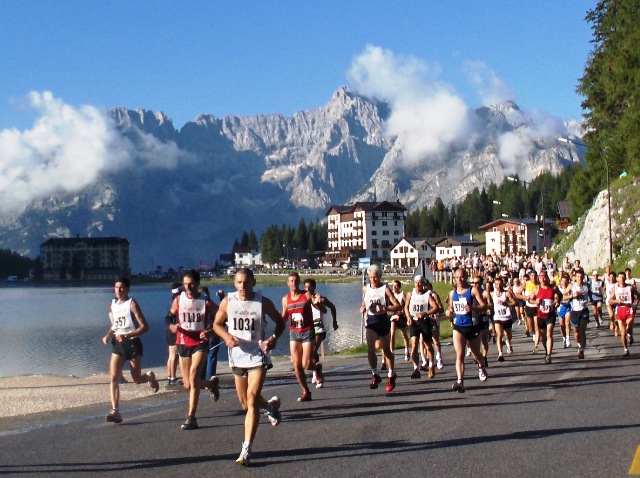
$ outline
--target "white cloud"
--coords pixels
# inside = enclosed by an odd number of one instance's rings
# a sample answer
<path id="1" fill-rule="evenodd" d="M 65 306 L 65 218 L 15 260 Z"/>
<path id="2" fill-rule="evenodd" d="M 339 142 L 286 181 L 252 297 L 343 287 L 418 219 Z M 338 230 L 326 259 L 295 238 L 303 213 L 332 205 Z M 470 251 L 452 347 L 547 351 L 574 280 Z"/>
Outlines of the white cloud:
<path id="1" fill-rule="evenodd" d="M 501 102 L 510 101 L 515 101 L 516 97 L 515 94 L 507 84 L 488 66 L 484 62 L 476 60 L 465 60 L 463 63 L 463 71 L 466 75 L 468 81 L 477 91 L 481 99 L 481 104 L 486 105 L 494 105 Z"/>
<path id="2" fill-rule="evenodd" d="M 472 132 L 472 120 L 469 109 L 461 97 L 455 94 L 451 87 L 437 80 L 441 69 L 436 65 L 430 65 L 412 56 L 396 56 L 392 51 L 369 45 L 362 54 L 355 58 L 347 74 L 354 88 L 366 95 L 385 99 L 391 103 L 391 114 L 387 122 L 387 134 L 398 137 L 403 143 L 403 161 L 408 167 L 425 161 L 443 161 L 448 150 L 458 144 L 466 144 L 469 136 Z"/>
<path id="3" fill-rule="evenodd" d="M 175 145 L 162 143 L 151 136 L 140 133 L 144 146 L 138 151 L 134 151 L 133 145 L 119 133 L 110 117 L 102 110 L 92 106 L 73 107 L 54 97 L 51 92 L 31 92 L 28 98 L 29 104 L 39 114 L 32 129 L 24 131 L 9 128 L 0 132 L 0 214 L 19 214 L 33 201 L 58 192 L 76 192 L 95 181 L 102 172 L 132 165 L 135 156 L 144 163 L 158 167 L 175 167 L 179 154 Z M 162 162 L 158 162 L 157 157 L 163 158 Z"/>

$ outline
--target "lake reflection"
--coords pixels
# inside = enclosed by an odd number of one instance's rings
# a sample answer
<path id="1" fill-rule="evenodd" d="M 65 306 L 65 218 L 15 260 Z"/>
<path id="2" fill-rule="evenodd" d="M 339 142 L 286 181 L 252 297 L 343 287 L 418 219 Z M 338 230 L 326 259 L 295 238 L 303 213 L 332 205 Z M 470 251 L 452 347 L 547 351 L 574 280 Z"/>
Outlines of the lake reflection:
<path id="1" fill-rule="evenodd" d="M 113 294 L 111 287 L 70 288 L 66 287 L 38 288 L 30 287 L 0 288 L 0 300 L 2 304 L 0 343 L 0 377 L 24 375 L 67 375 L 82 376 L 107 372 L 111 347 L 103 345 L 101 341 L 109 326 L 108 307 Z M 318 284 L 318 292 L 326 296 L 336 305 L 340 328 L 334 332 L 331 328 L 330 316 L 324 320 L 328 330 L 325 352 L 340 350 L 359 344 L 361 340 L 361 317 L 359 313 L 361 285 L 357 283 L 345 284 Z M 142 337 L 144 348 L 143 368 L 164 366 L 167 356 L 164 319 L 170 304 L 171 296 L 167 286 L 134 286 L 129 294 L 138 301 L 150 325 L 150 331 Z M 271 299 L 279 310 L 281 306 L 281 298 L 288 290 L 283 277 L 283 286 L 257 287 L 263 294 Z M 289 354 L 286 332 L 279 342 L 274 355 Z M 221 360 L 227 361 L 227 350 L 223 343 L 220 353 Z M 272 333 L 273 325 L 269 320 L 268 334 Z M 227 366 L 226 362 L 220 365 L 223 371 Z M 232 288 L 222 287 L 227 294 Z"/>

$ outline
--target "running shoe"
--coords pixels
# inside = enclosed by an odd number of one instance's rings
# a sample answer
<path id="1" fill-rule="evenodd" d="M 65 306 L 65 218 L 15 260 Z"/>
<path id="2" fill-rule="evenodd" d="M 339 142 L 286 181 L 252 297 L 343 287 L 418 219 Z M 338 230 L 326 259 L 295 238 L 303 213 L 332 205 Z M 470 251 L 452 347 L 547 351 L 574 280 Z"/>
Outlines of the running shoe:
<path id="1" fill-rule="evenodd" d="M 579 348 L 578 351 L 578 358 L 580 359 L 584 359 L 584 353 L 582 348 Z"/>
<path id="2" fill-rule="evenodd" d="M 405 361 L 409 361 L 410 359 L 410 355 L 408 351 L 405 351 L 404 358 Z"/>
<path id="3" fill-rule="evenodd" d="M 539 350 L 538 346 L 534 346 L 532 353 L 533 354 L 537 354 Z"/>
<path id="4" fill-rule="evenodd" d="M 629 355 L 629 351 L 628 349 L 624 349 L 623 357 L 628 357 Z"/>
<path id="5" fill-rule="evenodd" d="M 178 385 L 179 383 L 178 379 L 174 377 L 170 378 L 168 378 L 167 383 L 167 387 L 173 387 Z"/>
<path id="6" fill-rule="evenodd" d="M 497 359 L 498 362 L 504 362 L 505 360 L 503 355 L 501 354 L 500 354 Z"/>
<path id="7" fill-rule="evenodd" d="M 114 409 L 112 409 L 105 417 L 105 421 L 115 423 L 121 423 L 123 420 L 118 410 Z"/>
<path id="8" fill-rule="evenodd" d="M 629 345 L 633 345 L 634 341 L 633 335 L 629 334 L 627 334 L 628 342 Z"/>
<path id="9" fill-rule="evenodd" d="M 370 389 L 377 389 L 378 387 L 378 385 L 382 380 L 379 374 L 374 374 L 373 373 L 372 378 L 370 385 Z"/>
<path id="10" fill-rule="evenodd" d="M 312 384 L 316 384 L 317 382 L 316 372 L 314 371 L 313 370 L 312 377 Z"/>
<path id="11" fill-rule="evenodd" d="M 210 393 L 210 396 L 213 402 L 217 402 L 218 401 L 220 396 L 219 383 L 219 378 L 216 376 L 212 376 L 206 386 Z"/>
<path id="12" fill-rule="evenodd" d="M 437 358 L 436 363 L 437 369 L 439 370 L 443 369 L 443 362 L 441 358 Z"/>
<path id="13" fill-rule="evenodd" d="M 392 376 L 387 378 L 386 391 L 389 392 L 393 391 L 396 385 L 396 376 L 395 371 Z"/>
<path id="14" fill-rule="evenodd" d="M 272 398 L 268 400 L 268 404 L 266 410 L 266 414 L 272 426 L 276 426 L 280 423 L 281 419 L 281 413 L 279 409 L 280 407 L 280 400 L 277 396 L 273 396 Z"/>
<path id="15" fill-rule="evenodd" d="M 250 465 L 250 452 L 248 447 L 243 444 L 243 446 L 240 454 L 235 463 L 241 466 L 249 467 Z"/>
<path id="16" fill-rule="evenodd" d="M 435 377 L 435 369 L 432 365 L 431 367 L 429 367 L 428 377 L 431 379 Z"/>
<path id="17" fill-rule="evenodd" d="M 147 372 L 149 387 L 152 388 L 154 393 L 157 393 L 159 389 L 159 384 L 157 380 L 153 371 L 148 371 L 150 372 Z"/>
<path id="18" fill-rule="evenodd" d="M 322 371 L 322 366 L 320 363 L 316 364 L 316 379 L 317 381 L 316 388 L 322 388 L 324 383 L 324 377 Z"/>
<path id="19" fill-rule="evenodd" d="M 507 348 L 507 352 L 508 354 L 512 354 L 513 353 L 513 349 L 510 343 L 509 345 L 508 343 Z"/>
<path id="20" fill-rule="evenodd" d="M 415 368 L 412 373 L 410 377 L 412 379 L 417 379 L 421 378 L 421 374 L 418 368 Z"/>
<path id="21" fill-rule="evenodd" d="M 427 372 L 428 370 L 428 366 L 426 364 L 422 364 L 419 368 L 420 371 Z"/>
<path id="22" fill-rule="evenodd" d="M 454 384 L 452 386 L 452 390 L 453 390 L 459 393 L 465 393 L 465 390 L 463 382 L 454 382 Z"/>
<path id="23" fill-rule="evenodd" d="M 545 364 L 550 364 L 552 363 L 551 358 L 551 356 L 550 355 L 546 355 L 545 360 Z"/>
<path id="24" fill-rule="evenodd" d="M 187 418 L 183 424 L 181 425 L 181 429 L 184 430 L 194 430 L 199 428 L 198 425 L 197 421 L 195 417 L 187 417 Z"/>
<path id="25" fill-rule="evenodd" d="M 567 337 L 566 342 L 567 349 L 568 348 L 572 347 L 571 346 L 571 341 L 569 337 Z"/>
<path id="26" fill-rule="evenodd" d="M 467 357 L 471 355 L 471 349 L 467 347 L 466 350 L 466 355 Z"/>
<path id="27" fill-rule="evenodd" d="M 299 402 L 307 402 L 312 400 L 311 393 L 309 390 L 307 390 L 302 393 L 302 395 L 296 400 Z"/>
<path id="28" fill-rule="evenodd" d="M 530 337 L 531 335 L 529 330 L 527 330 L 526 333 L 526 337 Z"/>
<path id="29" fill-rule="evenodd" d="M 480 381 L 482 382 L 486 381 L 488 377 L 487 376 L 486 370 L 483 368 L 479 368 L 479 373 L 478 373 Z"/>

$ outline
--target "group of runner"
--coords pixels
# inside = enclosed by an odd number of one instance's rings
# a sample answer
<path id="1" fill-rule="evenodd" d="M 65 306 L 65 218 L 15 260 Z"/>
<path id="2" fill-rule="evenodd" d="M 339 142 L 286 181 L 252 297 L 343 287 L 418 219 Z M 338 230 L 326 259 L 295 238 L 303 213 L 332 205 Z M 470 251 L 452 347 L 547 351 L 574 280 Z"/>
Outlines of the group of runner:
<path id="1" fill-rule="evenodd" d="M 370 389 L 377 389 L 382 380 L 380 371 L 387 369 L 386 392 L 395 390 L 397 378 L 393 348 L 396 331 L 401 331 L 404 342 L 404 359 L 413 363 L 412 379 L 420 378 L 423 370 L 432 378 L 443 365 L 440 344 L 440 321 L 443 316 L 451 320 L 456 361 L 456 379 L 451 389 L 464 394 L 465 355 L 471 355 L 477 365 L 479 381 L 487 381 L 489 341 L 495 342 L 498 353 L 497 361 L 504 362 L 504 353 L 512 354 L 512 327 L 514 323 L 525 323 L 527 336 L 533 336 L 535 354 L 541 344 L 545 351 L 545 363 L 551 364 L 556 317 L 560 320 L 564 347 L 570 347 L 570 326 L 573 330 L 580 360 L 584 358 L 585 332 L 589 318 L 588 304 L 592 304 L 597 325 L 601 324 L 603 300 L 607 305 L 612 330 L 621 337 L 625 356 L 629 355 L 628 347 L 633 341 L 633 320 L 639 299 L 634 283 L 622 271 L 611 286 L 612 274 L 607 275 L 607 281 L 600 281 L 595 271 L 592 280 L 585 282 L 584 271 L 577 265 L 556 283 L 545 268 L 528 271 L 523 281 L 509 273 L 475 274 L 470 278 L 466 267 L 458 267 L 453 273 L 455 285 L 443 302 L 425 277 L 417 274 L 413 279 L 413 289 L 405 295 L 399 282 L 390 287 L 382 281 L 382 271 L 376 264 L 367 269 L 369 283 L 363 287 L 360 311 L 363 317 L 371 376 Z M 326 336 L 323 315 L 331 311 L 334 331 L 338 328 L 335 304 L 316 292 L 316 282 L 309 278 L 302 289 L 299 275 L 293 271 L 287 278 L 288 292 L 282 299 L 280 313 L 272 301 L 254 290 L 256 281 L 251 269 L 241 268 L 234 276 L 235 291 L 222 298 L 218 307 L 201 288 L 199 273 L 190 270 L 184 274 L 180 290 L 175 289 L 167 320 L 169 330 L 175 334 L 183 385 L 189 393 L 187 418 L 180 428 L 187 430 L 198 429 L 196 414 L 200 390 L 207 387 L 215 401 L 219 395 L 219 380 L 215 375 L 204 378 L 202 374 L 213 337 L 219 338 L 229 349 L 229 361 L 239 402 L 246 413 L 241 453 L 235 462 L 249 467 L 251 450 L 261 414 L 265 414 L 274 427 L 281 422 L 280 400 L 276 395 L 267 401 L 261 394 L 267 371 L 270 367 L 269 354 L 289 323 L 289 343 L 294 372 L 301 390 L 298 402 L 311 401 L 312 397 L 306 373 L 312 371 L 312 384 L 321 389 L 325 381 L 317 350 Z M 125 360 L 129 360 L 134 383 L 148 383 L 155 393 L 160 386 L 153 372 L 141 374 L 142 344 L 139 337 L 149 329 L 138 303 L 129 297 L 130 282 L 125 278 L 117 278 L 114 287 L 115 297 L 108 306 L 112 324 L 102 342 L 113 344 L 110 368 L 111 411 L 104 419 L 118 424 L 123 420 L 118 410 L 120 377 Z M 266 318 L 275 324 L 274 333 L 266 338 Z M 382 365 L 378 368 L 377 350 L 382 352 Z M 410 330 L 410 352 L 407 340 L 406 329 Z"/>

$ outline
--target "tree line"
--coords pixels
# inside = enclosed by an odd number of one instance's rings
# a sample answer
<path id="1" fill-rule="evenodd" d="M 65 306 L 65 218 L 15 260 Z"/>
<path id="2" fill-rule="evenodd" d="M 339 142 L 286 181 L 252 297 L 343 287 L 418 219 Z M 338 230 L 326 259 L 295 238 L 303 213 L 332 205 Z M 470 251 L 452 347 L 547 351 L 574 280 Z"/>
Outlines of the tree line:
<path id="1" fill-rule="evenodd" d="M 640 172 L 640 163 L 637 159 L 640 155 L 640 61 L 640 0 L 601 0 L 586 16 L 586 21 L 591 24 L 593 34 L 591 42 L 593 46 L 587 61 L 583 76 L 579 80 L 577 92 L 585 98 L 582 104 L 585 119 L 583 140 L 587 147 L 585 158 L 587 167 L 576 174 L 569 193 L 574 219 L 582 215 L 591 205 L 596 195 L 606 188 L 607 171 L 612 182 L 624 171 L 629 176 L 637 176 Z"/>
<path id="2" fill-rule="evenodd" d="M 275 263 L 286 256 L 288 251 L 297 255 L 296 251 L 303 251 L 309 254 L 326 250 L 327 244 L 327 225 L 318 219 L 314 222 L 307 222 L 303 217 L 296 227 L 285 225 L 271 225 L 265 231 L 259 241 L 254 231 L 243 232 L 240 240 L 234 241 L 234 250 L 239 246 L 253 248 L 261 248 L 263 263 Z"/>
<path id="3" fill-rule="evenodd" d="M 435 199 L 434 205 L 416 209 L 408 214 L 405 224 L 405 237 L 426 237 L 433 238 L 451 235 L 460 235 L 479 232 L 481 226 L 505 215 L 512 219 L 543 217 L 556 220 L 558 214 L 557 205 L 560 200 L 566 199 L 572 180 L 579 168 L 566 168 L 560 175 L 554 176 L 550 173 L 544 173 L 530 182 L 523 181 L 516 176 L 506 177 L 500 185 L 491 184 L 487 189 L 474 188 L 462 202 L 446 207 L 440 198 Z"/>

